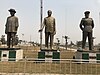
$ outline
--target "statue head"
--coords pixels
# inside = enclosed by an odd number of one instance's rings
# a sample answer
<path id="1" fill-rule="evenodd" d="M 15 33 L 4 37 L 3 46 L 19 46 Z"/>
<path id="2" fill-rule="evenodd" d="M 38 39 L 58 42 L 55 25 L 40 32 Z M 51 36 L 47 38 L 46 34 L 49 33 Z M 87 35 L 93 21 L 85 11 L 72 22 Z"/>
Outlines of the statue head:
<path id="1" fill-rule="evenodd" d="M 16 13 L 15 9 L 9 9 L 11 10 L 7 10 L 10 12 L 11 16 L 15 16 L 13 15 Z"/>
<path id="2" fill-rule="evenodd" d="M 50 10 L 48 10 L 47 13 L 49 17 L 52 15 L 52 11 Z"/>
<path id="3" fill-rule="evenodd" d="M 85 11 L 84 13 L 86 18 L 88 18 L 90 13 L 90 11 Z"/>

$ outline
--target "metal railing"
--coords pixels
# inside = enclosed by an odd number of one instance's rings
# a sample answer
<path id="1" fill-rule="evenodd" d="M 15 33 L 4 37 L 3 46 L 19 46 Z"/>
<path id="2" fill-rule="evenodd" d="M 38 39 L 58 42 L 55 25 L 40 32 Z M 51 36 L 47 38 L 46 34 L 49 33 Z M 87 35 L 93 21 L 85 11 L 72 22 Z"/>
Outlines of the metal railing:
<path id="1" fill-rule="evenodd" d="M 51 59 L 53 60 L 47 59 L 48 60 L 41 59 L 25 58 L 25 59 L 18 61 L 11 61 L 11 58 L 10 61 L 0 61 L 0 74 L 4 75 L 8 75 L 6 74 L 11 75 L 9 74 L 13 75 L 15 74 L 20 75 L 21 73 L 25 75 L 36 75 L 34 74 L 43 75 L 41 74 L 46 75 L 53 75 L 51 74 L 55 75 L 58 74 L 58 75 L 62 74 L 60 75 L 69 75 L 67 74 L 71 75 L 69 74 L 73 75 L 77 75 L 80 74 L 78 75 L 84 74 L 97 75 L 97 74 L 99 75 L 100 73 L 100 60 L 88 60 L 72 59 Z M 14 60 L 13 58 L 12 60 Z"/>

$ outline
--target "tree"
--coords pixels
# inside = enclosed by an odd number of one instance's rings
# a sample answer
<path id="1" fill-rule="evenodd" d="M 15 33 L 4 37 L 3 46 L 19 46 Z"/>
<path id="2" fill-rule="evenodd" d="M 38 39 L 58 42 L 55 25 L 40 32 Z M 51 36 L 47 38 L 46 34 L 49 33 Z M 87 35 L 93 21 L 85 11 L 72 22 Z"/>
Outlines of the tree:
<path id="1" fill-rule="evenodd" d="M 5 37 L 5 35 L 3 35 L 2 34 L 1 39 L 2 44 L 6 44 Z"/>

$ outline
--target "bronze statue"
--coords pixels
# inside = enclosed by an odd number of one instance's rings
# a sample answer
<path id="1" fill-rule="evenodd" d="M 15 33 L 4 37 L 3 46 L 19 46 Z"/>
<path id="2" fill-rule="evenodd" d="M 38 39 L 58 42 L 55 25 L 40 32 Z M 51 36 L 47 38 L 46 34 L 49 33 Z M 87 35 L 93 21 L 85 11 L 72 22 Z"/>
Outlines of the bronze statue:
<path id="1" fill-rule="evenodd" d="M 7 45 L 9 49 L 11 44 L 13 48 L 14 45 L 15 43 L 15 35 L 17 34 L 18 26 L 19 26 L 18 19 L 15 15 L 16 11 L 13 9 L 9 9 L 11 10 L 7 10 L 9 11 L 11 16 L 7 17 L 6 26 L 5 24 L 6 29 L 5 27 L 5 32 L 7 35 Z"/>
<path id="2" fill-rule="evenodd" d="M 82 18 L 81 22 L 80 23 L 80 29 L 81 29 L 83 33 L 82 42 L 82 48 L 85 49 L 85 45 L 87 37 L 88 37 L 89 49 L 90 50 L 94 49 L 93 48 L 92 35 L 92 31 L 94 30 L 92 30 L 94 27 L 94 23 L 92 18 L 89 18 L 90 11 L 85 11 L 84 14 L 85 14 L 85 18 Z"/>
<path id="3" fill-rule="evenodd" d="M 56 26 L 55 22 L 55 18 L 50 15 L 52 15 L 52 11 L 50 10 L 47 11 L 48 16 L 44 18 L 43 26 L 42 27 L 39 31 L 41 32 L 45 26 L 45 47 L 49 48 L 48 47 L 48 46 L 49 36 L 50 38 L 50 48 L 51 50 L 53 46 L 53 42 L 54 36 L 56 33 L 56 29 L 55 24 Z"/>

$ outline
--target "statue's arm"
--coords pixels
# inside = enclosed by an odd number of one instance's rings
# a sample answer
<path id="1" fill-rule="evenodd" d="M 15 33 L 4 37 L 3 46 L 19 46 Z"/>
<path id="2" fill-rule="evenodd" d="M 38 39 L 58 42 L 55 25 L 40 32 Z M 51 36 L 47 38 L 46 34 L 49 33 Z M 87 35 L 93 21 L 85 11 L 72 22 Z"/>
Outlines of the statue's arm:
<path id="1" fill-rule="evenodd" d="M 5 34 L 7 34 L 7 30 L 8 18 L 7 18 L 5 26 Z"/>
<path id="2" fill-rule="evenodd" d="M 19 26 L 18 18 L 16 16 L 15 28 L 16 32 Z"/>
<path id="3" fill-rule="evenodd" d="M 56 34 L 56 22 L 54 18 L 54 34 Z"/>
<path id="4" fill-rule="evenodd" d="M 42 26 L 39 31 L 39 32 L 43 31 L 43 30 L 45 26 L 46 22 L 45 17 L 42 25 Z"/>
<path id="5" fill-rule="evenodd" d="M 80 28 L 83 32 L 83 18 L 80 23 Z"/>
<path id="6" fill-rule="evenodd" d="M 8 17 L 6 21 L 5 27 L 7 27 L 8 21 Z"/>
<path id="7" fill-rule="evenodd" d="M 16 26 L 18 29 L 19 25 L 18 18 L 16 18 Z"/>
<path id="8" fill-rule="evenodd" d="M 92 19 L 92 28 L 94 28 L 94 21 Z"/>

